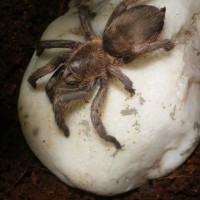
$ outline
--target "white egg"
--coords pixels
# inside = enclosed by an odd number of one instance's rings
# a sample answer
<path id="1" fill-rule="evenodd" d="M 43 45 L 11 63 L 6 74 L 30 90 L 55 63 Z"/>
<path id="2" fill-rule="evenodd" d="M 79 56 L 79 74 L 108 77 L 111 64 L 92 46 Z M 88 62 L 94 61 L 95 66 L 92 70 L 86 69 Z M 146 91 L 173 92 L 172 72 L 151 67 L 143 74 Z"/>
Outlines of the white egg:
<path id="1" fill-rule="evenodd" d="M 122 150 L 117 151 L 114 145 L 101 139 L 95 130 L 90 119 L 90 107 L 96 91 L 87 99 L 87 103 L 83 102 L 66 111 L 66 123 L 70 129 L 70 137 L 66 138 L 55 122 L 51 104 L 45 92 L 44 88 L 51 75 L 46 75 L 37 82 L 37 89 L 32 88 L 27 81 L 28 77 L 37 69 L 41 67 L 57 54 L 64 51 L 63 49 L 47 49 L 39 58 L 34 54 L 26 71 L 22 82 L 18 104 L 21 126 L 28 145 L 45 166 L 60 179 L 68 185 L 98 194 L 105 195 L 113 195 L 123 193 L 140 186 L 147 180 L 161 177 L 171 172 L 183 163 L 193 151 L 197 145 L 200 137 L 200 1 L 192 0 L 170 0 L 166 1 L 155 0 L 144 2 L 159 7 L 166 7 L 166 16 L 164 28 L 160 37 L 164 39 L 172 39 L 175 43 L 175 48 L 168 52 L 162 49 L 136 59 L 120 69 L 133 81 L 136 93 L 132 98 L 117 80 L 110 81 L 109 90 L 102 109 L 102 120 L 109 134 L 115 136 L 123 146 Z M 78 41 L 84 40 L 76 10 L 72 0 L 69 12 L 52 22 L 43 34 L 42 39 L 68 39 Z M 120 1 L 108 0 L 90 0 L 89 4 L 92 10 L 96 12 L 96 16 L 91 22 L 95 31 L 100 35 L 110 14 Z"/>

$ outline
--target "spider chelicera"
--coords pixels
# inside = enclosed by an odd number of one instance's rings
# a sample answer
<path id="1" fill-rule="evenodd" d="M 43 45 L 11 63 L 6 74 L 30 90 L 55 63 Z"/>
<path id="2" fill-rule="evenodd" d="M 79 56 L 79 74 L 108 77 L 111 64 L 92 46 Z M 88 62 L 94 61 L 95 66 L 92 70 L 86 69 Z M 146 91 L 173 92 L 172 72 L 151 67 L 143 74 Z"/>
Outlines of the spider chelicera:
<path id="1" fill-rule="evenodd" d="M 70 133 L 69 129 L 65 123 L 65 110 L 78 101 L 85 98 L 92 89 L 99 84 L 99 89 L 91 105 L 91 119 L 94 126 L 99 135 L 105 140 L 114 144 L 117 149 L 121 149 L 121 144 L 115 137 L 108 134 L 107 133 L 100 117 L 100 110 L 106 96 L 110 77 L 114 77 L 120 81 L 132 96 L 135 92 L 132 82 L 119 68 L 122 64 L 130 62 L 139 55 L 151 52 L 158 49 L 163 48 L 167 51 L 173 49 L 174 45 L 169 39 L 159 40 L 158 37 L 163 29 L 166 8 L 159 9 L 153 6 L 147 5 L 132 6 L 139 0 L 123 0 L 115 9 L 109 18 L 103 32 L 102 37 L 98 37 L 93 30 L 90 24 L 89 20 L 92 14 L 87 6 L 81 6 L 78 11 L 81 25 L 85 34 L 86 41 L 85 43 L 68 40 L 45 40 L 38 43 L 37 54 L 40 55 L 45 48 L 68 48 L 67 52 L 57 56 L 44 66 L 35 71 L 27 80 L 35 89 L 37 80 L 49 73 L 54 72 L 46 86 L 46 92 L 52 104 L 56 122 L 59 128 L 63 130 L 64 134 L 68 137 Z"/>

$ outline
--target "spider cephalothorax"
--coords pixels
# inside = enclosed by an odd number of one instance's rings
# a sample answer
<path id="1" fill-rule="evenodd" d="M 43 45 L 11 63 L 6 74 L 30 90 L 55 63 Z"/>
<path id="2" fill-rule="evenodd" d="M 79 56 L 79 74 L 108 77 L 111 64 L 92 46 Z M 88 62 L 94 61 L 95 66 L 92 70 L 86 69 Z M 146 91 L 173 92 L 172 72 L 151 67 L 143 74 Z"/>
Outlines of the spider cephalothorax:
<path id="1" fill-rule="evenodd" d="M 90 25 L 89 20 L 91 13 L 86 5 L 79 8 L 79 18 L 86 37 L 86 42 L 84 43 L 67 40 L 48 40 L 39 42 L 37 52 L 39 56 L 45 48 L 66 48 L 70 49 L 65 54 L 61 54 L 57 56 L 44 66 L 35 71 L 28 80 L 31 85 L 36 89 L 36 81 L 47 74 L 55 71 L 46 86 L 46 92 L 52 104 L 56 122 L 68 138 L 69 130 L 65 122 L 64 111 L 74 103 L 86 97 L 91 90 L 97 85 L 99 85 L 99 89 L 96 96 L 93 101 L 91 107 L 91 119 L 95 128 L 102 138 L 114 144 L 117 149 L 121 149 L 121 145 L 115 137 L 108 135 L 100 118 L 100 108 L 105 98 L 108 86 L 110 76 L 117 78 L 125 87 L 125 88 L 132 96 L 135 91 L 132 85 L 132 81 L 120 71 L 120 65 L 134 59 L 136 56 L 153 51 L 160 48 L 167 50 L 171 50 L 174 46 L 170 40 L 157 40 L 164 24 L 165 8 L 159 9 L 153 6 L 145 5 L 130 7 L 139 0 L 123 0 L 116 8 L 109 18 L 107 23 L 103 32 L 102 38 L 97 37 Z"/>

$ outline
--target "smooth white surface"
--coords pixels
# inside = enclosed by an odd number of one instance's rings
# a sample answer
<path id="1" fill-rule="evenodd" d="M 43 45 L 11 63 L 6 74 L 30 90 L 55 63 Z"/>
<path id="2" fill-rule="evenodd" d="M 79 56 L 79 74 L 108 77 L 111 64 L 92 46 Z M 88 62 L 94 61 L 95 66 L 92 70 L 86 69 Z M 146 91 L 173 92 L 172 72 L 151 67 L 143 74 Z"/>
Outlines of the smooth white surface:
<path id="1" fill-rule="evenodd" d="M 54 56 L 64 50 L 58 49 L 46 50 L 42 56 L 38 57 L 34 54 L 24 76 L 19 97 L 19 117 L 24 135 L 30 147 L 43 164 L 64 182 L 72 186 L 95 193 L 105 195 L 112 195 L 122 193 L 137 187 L 147 180 L 164 176 L 182 164 L 195 148 L 200 136 L 200 22 L 200 1 L 192 0 L 170 0 L 166 1 L 158 0 L 147 1 L 147 3 L 159 7 L 167 7 L 165 25 L 161 37 L 174 40 L 176 47 L 170 52 L 159 50 L 153 53 L 142 56 L 121 69 L 133 82 L 137 94 L 131 98 L 120 83 L 116 80 L 111 81 L 107 97 L 102 112 L 102 119 L 108 133 L 116 137 L 123 146 L 122 150 L 116 151 L 114 145 L 101 139 L 94 129 L 90 119 L 90 106 L 96 91 L 87 99 L 90 103 L 83 103 L 66 112 L 66 122 L 70 129 L 71 134 L 69 138 L 65 137 L 55 123 L 51 105 L 44 90 L 45 85 L 51 75 L 47 75 L 38 81 L 36 90 L 29 85 L 27 80 L 31 73 L 45 64 Z M 84 40 L 75 8 L 71 2 L 71 11 L 50 24 L 41 39 L 68 39 L 82 41 Z M 108 17 L 119 1 L 110 0 L 108 1 L 94 0 L 90 2 L 91 9 L 98 14 L 92 21 L 92 25 L 95 31 L 100 35 Z"/>

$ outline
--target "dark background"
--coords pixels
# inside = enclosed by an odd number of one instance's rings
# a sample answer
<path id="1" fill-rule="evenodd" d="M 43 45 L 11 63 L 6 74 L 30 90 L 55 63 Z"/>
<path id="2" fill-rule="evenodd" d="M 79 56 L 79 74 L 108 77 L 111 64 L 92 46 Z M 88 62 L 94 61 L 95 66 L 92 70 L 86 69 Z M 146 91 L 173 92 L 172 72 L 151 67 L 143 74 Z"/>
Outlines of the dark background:
<path id="1" fill-rule="evenodd" d="M 168 176 L 159 180 L 149 181 L 140 188 L 123 195 L 108 198 L 96 196 L 67 186 L 60 181 L 45 168 L 32 153 L 24 140 L 20 127 L 17 114 L 17 102 L 20 84 L 25 70 L 35 49 L 35 44 L 39 39 L 42 33 L 50 22 L 57 17 L 63 14 L 67 9 L 67 1 L 61 0 L 5 0 L 0 2 L 0 199 L 7 200 L 64 200 L 68 199 L 79 200 L 93 200 L 97 199 L 101 200 L 105 199 L 120 200 L 142 200 L 157 200 L 155 199 L 172 200 L 174 199 L 179 200 L 195 200 L 200 199 L 200 145 L 196 150 L 192 156 L 177 170 Z"/>

